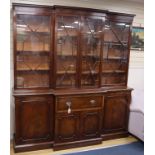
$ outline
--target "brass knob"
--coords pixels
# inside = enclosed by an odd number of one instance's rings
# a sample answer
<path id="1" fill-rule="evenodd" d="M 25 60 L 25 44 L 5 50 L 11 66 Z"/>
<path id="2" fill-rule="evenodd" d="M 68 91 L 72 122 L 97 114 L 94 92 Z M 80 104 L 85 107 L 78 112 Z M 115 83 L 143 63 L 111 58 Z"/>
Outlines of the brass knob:
<path id="1" fill-rule="evenodd" d="M 90 100 L 91 105 L 92 104 L 95 104 L 97 102 L 94 100 Z"/>

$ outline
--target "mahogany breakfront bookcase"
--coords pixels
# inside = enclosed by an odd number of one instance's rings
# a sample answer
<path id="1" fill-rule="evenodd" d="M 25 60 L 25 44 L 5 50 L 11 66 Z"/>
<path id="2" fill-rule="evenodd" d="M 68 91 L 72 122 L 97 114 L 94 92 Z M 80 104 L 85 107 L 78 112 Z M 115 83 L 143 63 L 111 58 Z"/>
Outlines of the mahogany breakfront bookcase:
<path id="1" fill-rule="evenodd" d="M 16 152 L 50 148 L 57 150 L 80 146 L 89 145 L 100 143 L 104 140 L 128 136 L 128 119 L 131 94 L 132 89 L 127 87 L 128 69 L 129 63 L 130 43 L 131 27 L 134 15 L 86 8 L 69 7 L 61 6 L 42 6 L 18 4 L 13 4 L 13 22 L 14 44 L 14 88 L 13 93 L 15 100 L 15 123 L 14 148 Z"/>

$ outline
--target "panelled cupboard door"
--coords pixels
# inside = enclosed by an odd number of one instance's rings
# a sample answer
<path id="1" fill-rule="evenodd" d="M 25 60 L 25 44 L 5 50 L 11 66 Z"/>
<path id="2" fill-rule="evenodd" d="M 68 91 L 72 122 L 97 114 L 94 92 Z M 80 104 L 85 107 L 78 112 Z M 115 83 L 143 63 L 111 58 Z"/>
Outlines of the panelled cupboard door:
<path id="1" fill-rule="evenodd" d="M 128 125 L 129 108 L 130 100 L 130 94 L 123 94 L 117 93 L 119 94 L 114 94 L 108 95 L 105 97 L 103 113 L 103 134 L 116 132 L 127 131 Z"/>
<path id="2" fill-rule="evenodd" d="M 15 108 L 16 124 L 16 128 L 15 133 L 16 143 L 24 144 L 25 143 L 33 143 L 38 142 L 51 141 L 53 138 L 53 120 L 54 122 L 53 115 L 53 105 L 52 98 L 50 97 L 45 96 L 45 97 L 36 96 L 34 97 L 24 97 L 20 98 L 20 97 L 15 98 Z"/>
<path id="3" fill-rule="evenodd" d="M 55 141 L 56 143 L 61 142 L 68 142 L 80 140 L 90 138 L 96 138 L 100 137 L 101 129 L 102 125 L 101 116 L 102 111 L 100 110 L 86 110 L 82 112 L 72 112 L 69 114 L 63 112 L 61 113 L 56 114 L 55 129 Z"/>
<path id="4" fill-rule="evenodd" d="M 39 14 L 25 14 L 23 13 L 19 14 L 17 13 L 15 17 L 14 32 L 15 34 L 16 32 L 15 45 L 14 43 L 15 49 L 15 88 L 49 88 L 50 86 L 50 81 L 51 75 L 50 77 L 51 70 L 50 66 L 51 66 L 50 56 L 51 50 L 51 25 L 52 17 L 49 13 L 49 15 Z"/>
<path id="5" fill-rule="evenodd" d="M 79 133 L 80 129 L 79 126 L 80 128 L 79 122 L 80 124 L 80 116 L 78 112 L 74 112 L 70 114 L 64 113 L 56 114 L 55 129 L 55 140 L 56 144 L 58 142 L 63 142 L 74 141 L 78 140 L 80 135 Z"/>
<path id="6" fill-rule="evenodd" d="M 56 19 L 55 36 L 56 37 L 55 41 L 56 57 L 55 55 L 56 71 L 56 86 L 57 88 L 68 87 L 76 87 L 77 83 L 77 67 L 78 69 L 77 62 L 78 52 L 79 32 L 79 16 L 63 15 L 56 15 Z"/>
<path id="7" fill-rule="evenodd" d="M 101 118 L 102 114 L 101 116 L 102 111 L 100 110 L 91 110 L 89 111 L 84 111 L 81 115 L 81 124 L 80 126 L 82 130 L 81 133 L 82 136 L 80 136 L 84 139 L 85 138 L 95 138 L 100 136 L 101 128 L 101 122 L 102 122 L 101 120 L 102 116 Z"/>

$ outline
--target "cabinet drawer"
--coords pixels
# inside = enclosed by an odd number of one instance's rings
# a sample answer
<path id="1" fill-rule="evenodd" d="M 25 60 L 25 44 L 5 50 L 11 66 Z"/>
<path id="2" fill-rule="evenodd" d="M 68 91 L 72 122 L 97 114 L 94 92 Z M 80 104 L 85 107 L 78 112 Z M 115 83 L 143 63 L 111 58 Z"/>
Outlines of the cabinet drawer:
<path id="1" fill-rule="evenodd" d="M 102 101 L 103 101 L 102 97 L 104 97 L 100 95 L 96 95 L 94 96 L 67 96 L 59 97 L 57 98 L 56 107 L 56 111 L 58 112 L 63 111 L 67 111 L 69 106 L 72 111 L 81 110 L 88 109 L 101 108 L 103 103 Z"/>

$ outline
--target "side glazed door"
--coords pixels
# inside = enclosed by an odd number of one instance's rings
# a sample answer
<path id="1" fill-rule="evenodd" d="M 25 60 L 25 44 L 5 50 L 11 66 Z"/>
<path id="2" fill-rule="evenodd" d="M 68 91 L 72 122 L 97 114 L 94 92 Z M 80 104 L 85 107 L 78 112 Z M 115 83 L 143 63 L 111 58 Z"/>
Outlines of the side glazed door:
<path id="1" fill-rule="evenodd" d="M 111 86 L 126 85 L 127 81 L 128 63 L 128 59 L 130 34 L 130 24 L 124 22 L 116 21 L 111 21 L 110 19 L 106 19 L 105 21 L 104 32 L 103 48 L 102 59 L 102 70 L 101 85 L 102 87 Z"/>
<path id="2" fill-rule="evenodd" d="M 44 88 L 49 88 L 52 80 L 50 75 L 52 70 L 51 67 L 52 62 L 50 61 L 52 60 L 51 53 L 51 46 L 52 48 L 51 41 L 51 22 L 53 19 L 51 13 L 46 10 L 48 12 L 45 14 L 42 13 L 30 12 L 34 9 L 28 9 L 29 13 L 26 13 L 22 12 L 22 10 L 18 10 L 16 16 L 15 14 L 14 28 L 14 32 L 16 36 L 14 40 L 15 56 L 14 55 L 15 63 L 14 67 L 15 69 L 15 88 L 21 88 L 19 89 L 27 88 L 25 89 Z M 38 12 L 40 11 L 38 8 Z M 24 10 L 25 8 L 22 9 Z"/>

